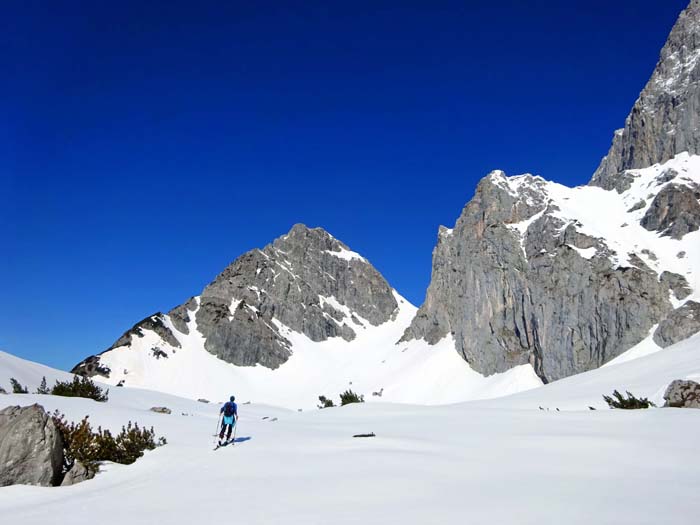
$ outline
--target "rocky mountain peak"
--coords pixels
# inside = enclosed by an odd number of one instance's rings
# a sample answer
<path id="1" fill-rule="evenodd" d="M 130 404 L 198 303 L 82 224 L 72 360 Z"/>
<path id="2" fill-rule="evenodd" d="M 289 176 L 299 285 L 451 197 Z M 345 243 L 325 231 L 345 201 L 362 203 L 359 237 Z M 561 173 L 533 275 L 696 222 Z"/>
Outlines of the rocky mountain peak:
<path id="1" fill-rule="evenodd" d="M 288 232 L 261 249 L 254 249 L 240 256 L 229 265 L 197 296 L 170 311 L 167 315 L 156 314 L 145 319 L 124 334 L 108 351 L 116 351 L 131 346 L 135 338 L 143 338 L 146 333 L 153 334 L 162 345 L 173 349 L 180 348 L 180 339 L 195 330 L 203 336 L 205 349 L 225 361 L 240 366 L 260 365 L 275 369 L 290 357 L 292 350 L 290 335 L 294 332 L 302 334 L 315 343 L 336 337 L 349 341 L 355 339 L 357 331 L 369 325 L 376 326 L 393 319 L 399 308 L 393 289 L 367 260 L 323 229 L 297 224 Z M 109 375 L 109 371 L 100 366 L 100 356 L 91 356 L 74 369 L 81 373 Z"/>
<path id="2" fill-rule="evenodd" d="M 660 54 L 660 58 L 650 79 L 632 108 L 623 128 L 615 132 L 612 145 L 607 155 L 603 159 L 589 184 L 621 192 L 629 187 L 629 178 L 624 172 L 629 169 L 644 168 L 669 160 L 679 153 L 686 151 L 692 154 L 700 153 L 700 0 L 691 0 L 689 6 L 681 13 Z"/>

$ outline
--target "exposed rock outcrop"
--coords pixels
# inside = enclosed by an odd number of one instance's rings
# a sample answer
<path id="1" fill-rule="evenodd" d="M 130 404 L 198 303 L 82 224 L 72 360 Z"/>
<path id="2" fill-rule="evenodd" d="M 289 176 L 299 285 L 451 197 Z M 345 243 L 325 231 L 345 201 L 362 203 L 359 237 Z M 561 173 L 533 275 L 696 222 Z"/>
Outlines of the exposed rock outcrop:
<path id="1" fill-rule="evenodd" d="M 130 346 L 133 337 L 144 338 L 144 331 L 148 330 L 156 333 L 164 341 L 174 347 L 180 348 L 180 344 L 170 328 L 164 322 L 163 314 L 159 312 L 144 319 L 135 325 L 121 336 L 109 349 L 125 346 Z"/>
<path id="2" fill-rule="evenodd" d="M 398 307 L 393 290 L 382 276 L 366 260 L 321 228 L 309 228 L 298 223 L 289 232 L 261 250 L 253 250 L 239 257 L 208 285 L 200 295 L 173 309 L 166 315 L 158 313 L 145 319 L 124 334 L 109 350 L 129 347 L 135 337 L 143 337 L 147 331 L 156 334 L 164 345 L 180 348 L 178 333 L 188 335 L 194 322 L 198 331 L 203 336 L 205 349 L 225 361 L 240 366 L 261 365 L 275 370 L 291 356 L 291 344 L 284 332 L 290 330 L 301 333 L 316 342 L 338 337 L 348 341 L 354 339 L 361 318 L 375 327 L 392 319 Z M 110 368 L 101 363 L 100 356 L 92 356 L 76 366 L 72 372 L 87 375 L 110 375 Z M 158 345 L 159 352 L 150 352 L 157 357 L 167 357 L 167 353 Z"/>
<path id="3" fill-rule="evenodd" d="M 684 305 L 672 311 L 659 325 L 655 331 L 653 337 L 654 342 L 664 348 L 688 338 L 700 330 L 700 303 L 693 301 L 687 301 Z"/>
<path id="4" fill-rule="evenodd" d="M 642 91 L 625 122 L 625 127 L 615 133 L 611 147 L 592 178 L 591 184 L 621 192 L 629 186 L 629 176 L 623 173 L 627 169 L 643 168 L 665 161 L 684 151 L 694 154 L 700 153 L 700 0 L 691 0 L 690 4 L 680 15 L 660 53 L 660 58 L 649 81 Z"/>
<path id="5" fill-rule="evenodd" d="M 693 293 L 685 276 L 665 270 L 658 255 L 644 245 L 630 244 L 627 233 L 616 233 L 590 215 L 577 213 L 578 201 L 570 207 L 566 200 L 576 201 L 583 195 L 565 191 L 533 176 L 506 177 L 498 171 L 483 179 L 452 230 L 441 227 L 433 257 L 433 270 L 426 300 L 401 340 L 424 339 L 433 344 L 450 333 L 460 354 L 478 371 L 489 375 L 529 362 L 545 382 L 598 367 L 644 339 L 653 325 L 660 322 L 654 339 L 666 346 L 697 331 L 690 303 L 673 313 L 668 290 L 680 301 Z M 618 202 L 628 214 L 647 208 L 640 223 L 647 229 L 678 240 L 700 228 L 700 192 L 687 153 L 673 166 L 658 167 L 656 172 L 633 171 L 675 158 L 681 152 L 700 153 L 700 0 L 692 0 L 673 28 L 652 77 L 635 104 L 622 130 L 616 131 L 611 148 L 589 184 L 621 195 Z M 621 239 L 597 237 L 598 232 L 618 235 Z M 589 224 L 581 224 L 576 217 L 587 216 Z M 597 206 L 597 199 L 590 199 L 586 205 Z M 625 221 L 619 228 L 631 225 Z"/>
<path id="6" fill-rule="evenodd" d="M 668 286 L 673 293 L 676 299 L 683 300 L 689 296 L 692 291 L 686 278 L 679 274 L 667 271 L 663 271 L 660 276 L 660 281 Z"/>
<path id="7" fill-rule="evenodd" d="M 700 227 L 700 189 L 681 185 L 669 184 L 662 189 L 656 196 L 641 221 L 642 226 L 648 230 L 655 231 L 675 239 L 681 239 L 689 232 L 697 231 Z"/>
<path id="8" fill-rule="evenodd" d="M 13 406 L 0 410 L 0 487 L 16 484 L 23 484 L 47 486 L 55 485 L 60 481 L 63 461 L 63 440 L 52 419 L 41 406 L 36 404 L 27 407 Z"/>
<path id="9" fill-rule="evenodd" d="M 614 255 L 604 241 L 581 233 L 575 223 L 566 223 L 557 216 L 557 209 L 542 179 L 527 175 L 508 179 L 499 171 L 481 181 L 474 197 L 464 209 L 453 230 L 442 229 L 433 256 L 433 271 L 425 302 L 402 340 L 424 339 L 433 344 L 448 334 L 453 334 L 458 350 L 476 371 L 486 374 L 501 372 L 518 365 L 530 363 L 545 382 L 595 368 L 618 355 L 643 339 L 651 328 L 671 310 L 667 286 L 638 256 L 630 255 L 627 265 L 616 264 Z"/>
<path id="10" fill-rule="evenodd" d="M 664 407 L 689 408 L 700 408 L 700 383 L 688 380 L 674 380 L 668 387 L 664 395 L 665 402 Z"/>
<path id="11" fill-rule="evenodd" d="M 381 275 L 365 260 L 321 228 L 310 229 L 303 225 L 295 225 L 287 235 L 279 238 L 262 250 L 254 250 L 240 257 L 220 274 L 202 293 L 196 316 L 197 326 L 206 339 L 205 348 L 219 357 L 234 364 L 248 366 L 258 364 L 275 369 L 289 357 L 289 342 L 280 331 L 279 324 L 304 334 L 313 341 L 322 341 L 335 336 L 351 341 L 355 336 L 347 311 L 360 316 L 375 326 L 388 321 L 398 306 L 391 288 Z"/>

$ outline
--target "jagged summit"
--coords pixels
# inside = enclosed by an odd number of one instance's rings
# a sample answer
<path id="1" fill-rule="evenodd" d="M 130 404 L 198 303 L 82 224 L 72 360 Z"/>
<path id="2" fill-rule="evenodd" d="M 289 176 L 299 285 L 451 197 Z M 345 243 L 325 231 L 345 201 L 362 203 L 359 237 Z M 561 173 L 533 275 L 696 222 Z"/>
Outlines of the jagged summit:
<path id="1" fill-rule="evenodd" d="M 630 113 L 624 129 L 615 133 L 614 143 L 588 186 L 571 189 L 529 174 L 509 178 L 501 171 L 493 171 L 480 182 L 474 197 L 465 207 L 453 229 L 441 228 L 433 257 L 433 270 L 426 299 L 401 341 L 424 340 L 431 344 L 451 337 L 459 354 L 479 373 L 494 374 L 529 363 L 544 383 L 599 367 L 639 343 L 648 340 L 652 346 L 666 346 L 700 330 L 694 314 L 700 307 L 700 150 L 700 0 L 693 0 L 675 24 L 652 76 Z"/>
<path id="2" fill-rule="evenodd" d="M 166 316 L 159 313 L 144 319 L 123 335 L 109 350 L 130 346 L 134 336 L 141 336 L 144 330 L 155 332 L 164 342 L 175 348 L 181 347 L 177 333 L 189 335 L 193 319 L 203 338 L 204 348 L 224 361 L 241 366 L 261 365 L 273 369 L 285 362 L 291 354 L 291 343 L 284 334 L 285 330 L 300 332 L 316 343 L 336 336 L 348 341 L 355 338 L 357 329 L 366 323 L 376 326 L 388 321 L 395 315 L 398 304 L 392 289 L 383 277 L 362 257 L 322 228 L 310 228 L 302 224 L 295 224 L 290 231 L 262 249 L 254 249 L 237 258 L 198 295 L 170 311 Z M 76 367 L 76 371 L 91 372 L 99 371 L 98 360 L 94 357 Z"/>
<path id="3" fill-rule="evenodd" d="M 629 177 L 624 174 L 625 170 L 643 168 L 669 160 L 681 152 L 700 154 L 700 0 L 691 0 L 689 6 L 681 13 L 660 54 L 660 58 L 650 79 L 642 91 L 625 122 L 624 128 L 615 132 L 612 145 L 607 155 L 603 158 L 590 183 L 595 186 L 622 191 L 629 186 Z"/>
<path id="4" fill-rule="evenodd" d="M 545 383 L 599 367 L 649 337 L 662 341 L 656 326 L 673 326 L 673 341 L 700 328 L 689 313 L 700 296 L 700 230 L 700 206 L 694 193 L 700 182 L 700 157 L 684 153 L 663 164 L 630 171 L 630 187 L 621 193 L 592 186 L 571 188 L 528 174 L 510 177 L 497 170 L 484 178 L 452 229 L 441 227 L 434 252 L 431 282 L 424 302 L 401 341 L 424 340 L 432 345 L 451 337 L 458 353 L 477 371 L 490 376 L 528 363 Z M 674 201 L 679 192 L 692 198 Z"/>

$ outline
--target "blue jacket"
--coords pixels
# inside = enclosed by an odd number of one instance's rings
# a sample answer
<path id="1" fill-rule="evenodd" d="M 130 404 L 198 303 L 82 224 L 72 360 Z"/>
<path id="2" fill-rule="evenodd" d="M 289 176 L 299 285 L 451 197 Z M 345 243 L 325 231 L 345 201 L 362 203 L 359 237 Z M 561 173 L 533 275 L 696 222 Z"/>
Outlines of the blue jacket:
<path id="1" fill-rule="evenodd" d="M 227 412 L 232 412 L 232 415 L 237 417 L 237 405 L 235 402 L 231 402 L 229 401 L 224 404 L 220 410 L 220 414 L 224 414 Z M 226 409 L 228 408 L 229 410 Z"/>

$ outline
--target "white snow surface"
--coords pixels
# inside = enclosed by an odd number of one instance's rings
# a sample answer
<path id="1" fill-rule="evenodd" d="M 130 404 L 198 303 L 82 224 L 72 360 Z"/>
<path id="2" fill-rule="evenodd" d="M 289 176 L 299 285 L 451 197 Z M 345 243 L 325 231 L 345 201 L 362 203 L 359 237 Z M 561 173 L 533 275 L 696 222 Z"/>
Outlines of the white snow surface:
<path id="1" fill-rule="evenodd" d="M 691 409 L 587 410 L 590 403 L 602 408 L 600 395 L 616 388 L 654 397 L 671 378 L 700 377 L 700 335 L 662 351 L 505 398 L 431 407 L 379 402 L 300 412 L 256 404 L 239 404 L 240 418 L 236 445 L 212 451 L 219 407 L 148 390 L 112 388 L 107 404 L 84 399 L 34 395 L 0 395 L 0 407 L 38 403 L 50 411 L 58 409 L 75 421 L 89 414 L 92 424 L 116 430 L 129 419 L 151 427 L 168 439 L 168 445 L 147 453 L 133 465 L 105 464 L 95 479 L 71 487 L 55 488 L 16 486 L 0 488 L 0 515 L 9 522 L 32 525 L 51 523 L 94 524 L 97 516 L 102 525 L 163 523 L 185 525 L 202 522 L 261 524 L 274 523 L 305 524 L 453 524 L 474 523 L 525 524 L 559 523 L 580 524 L 603 523 L 627 524 L 694 523 L 700 510 L 700 458 L 695 437 L 700 431 L 700 412 Z M 11 375 L 34 389 L 42 376 L 62 378 L 65 374 L 0 352 L 0 385 Z M 149 412 L 151 406 L 167 406 L 174 412 L 169 415 Z M 353 438 L 353 434 L 375 432 L 375 438 Z"/>
<path id="2" fill-rule="evenodd" d="M 559 209 L 548 213 L 562 220 L 566 225 L 573 224 L 579 232 L 602 240 L 615 254 L 612 259 L 616 266 L 631 266 L 630 255 L 635 254 L 659 275 L 664 271 L 680 274 L 686 278 L 693 293 L 682 301 L 671 298 L 675 308 L 688 300 L 700 301 L 700 231 L 692 232 L 677 240 L 643 228 L 640 222 L 656 195 L 668 184 L 700 185 L 700 156 L 681 153 L 669 161 L 646 168 L 626 171 L 634 178 L 631 187 L 621 194 L 593 186 L 583 186 L 572 188 L 527 174 L 510 177 L 504 176 L 502 172 L 493 172 L 490 176 L 492 182 L 517 197 L 525 184 L 542 192 L 543 199 L 550 207 Z M 531 225 L 545 210 L 521 222 L 507 225 L 523 238 Z M 595 248 L 581 249 L 571 245 L 583 258 L 590 259 L 600 255 Z M 675 170 L 679 175 L 670 181 L 661 184 L 657 178 L 669 169 Z M 642 200 L 645 206 L 633 212 L 628 211 Z"/>
<path id="3" fill-rule="evenodd" d="M 615 360 L 598 369 L 568 377 L 554 382 L 537 389 L 489 401 L 494 406 L 533 408 L 543 407 L 552 409 L 573 410 L 582 410 L 588 407 L 603 408 L 607 406 L 602 398 L 602 394 L 610 394 L 616 389 L 623 393 L 627 390 L 639 397 L 646 397 L 658 405 L 663 405 L 663 395 L 668 385 L 675 379 L 686 379 L 700 382 L 700 333 L 664 349 L 652 348 L 647 338 Z M 700 411 L 688 410 L 700 417 Z"/>
<path id="4" fill-rule="evenodd" d="M 366 259 L 356 252 L 340 247 L 338 251 L 325 250 L 325 252 L 336 257 L 343 259 L 347 261 L 358 260 L 362 262 L 367 262 Z"/>
<path id="5" fill-rule="evenodd" d="M 359 319 L 357 323 L 351 319 L 352 312 L 333 297 L 321 297 L 320 301 L 343 313 L 347 323 L 356 331 L 357 337 L 349 342 L 338 337 L 317 343 L 273 320 L 283 336 L 292 343 L 292 356 L 275 371 L 262 366 L 240 367 L 224 362 L 205 350 L 203 337 L 197 329 L 195 315 L 190 315 L 189 334 L 179 333 L 166 315 L 165 322 L 181 342 L 182 348 L 174 348 L 163 341 L 153 332 L 144 330 L 144 338 L 133 337 L 131 347 L 121 347 L 101 355 L 101 363 L 110 367 L 111 373 L 107 383 L 115 385 L 124 379 L 125 386 L 150 389 L 190 398 L 224 399 L 233 391 L 240 400 L 281 406 L 293 409 L 316 407 L 319 395 L 334 397 L 348 388 L 364 396 L 367 402 L 382 401 L 428 404 L 438 404 L 494 397 L 533 388 L 542 384 L 530 365 L 520 366 L 501 374 L 486 377 L 472 370 L 456 351 L 450 335 L 434 346 L 420 340 L 397 344 L 416 312 L 416 308 L 395 292 L 399 309 L 394 319 L 379 326 L 372 326 L 367 320 Z M 155 346 L 166 352 L 169 357 L 157 359 L 150 350 Z"/>

